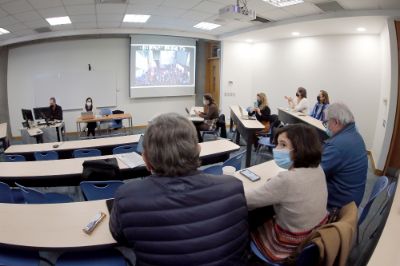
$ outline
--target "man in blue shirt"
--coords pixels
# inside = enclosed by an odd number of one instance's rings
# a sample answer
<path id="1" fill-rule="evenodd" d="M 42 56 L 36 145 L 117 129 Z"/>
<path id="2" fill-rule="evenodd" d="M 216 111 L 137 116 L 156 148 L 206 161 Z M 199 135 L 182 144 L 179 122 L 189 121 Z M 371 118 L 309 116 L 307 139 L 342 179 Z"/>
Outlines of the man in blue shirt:
<path id="1" fill-rule="evenodd" d="M 353 115 L 347 106 L 341 103 L 333 103 L 328 108 L 326 114 L 326 119 L 324 124 L 327 128 L 327 134 L 331 137 L 325 143 L 323 149 L 321 165 L 326 175 L 328 190 L 328 208 L 341 207 L 354 200 L 358 207 L 362 200 L 364 194 L 368 167 L 368 159 L 364 141 L 356 128 Z"/>

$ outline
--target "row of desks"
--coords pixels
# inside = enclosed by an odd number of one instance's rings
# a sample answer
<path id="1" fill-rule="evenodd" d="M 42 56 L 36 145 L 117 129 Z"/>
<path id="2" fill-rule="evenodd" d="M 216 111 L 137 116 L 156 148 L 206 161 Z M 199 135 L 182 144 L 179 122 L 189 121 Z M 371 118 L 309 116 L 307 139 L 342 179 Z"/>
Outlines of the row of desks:
<path id="1" fill-rule="evenodd" d="M 58 248 L 62 249 L 113 245 L 116 244 L 109 230 L 109 212 L 107 208 L 105 199 L 98 201 L 93 201 L 57 204 L 36 204 L 25 205 L 13 204 L 0 204 L 0 212 L 3 216 L 0 220 L 0 244 L 49 249 L 53 249 Z M 249 168 L 254 172 L 260 176 L 261 180 L 256 182 L 252 182 L 237 172 L 234 176 L 243 182 L 245 192 L 255 187 L 263 184 L 267 179 L 272 177 L 282 170 L 272 161 Z M 100 211 L 107 213 L 106 217 L 90 236 L 85 234 L 81 229 Z"/>
<path id="2" fill-rule="evenodd" d="M 0 162 L 0 181 L 5 182 L 12 185 L 15 181 L 20 182 L 26 185 L 37 186 L 43 185 L 48 186 L 77 185 L 81 180 L 81 174 L 83 169 L 82 165 L 84 161 L 88 160 L 112 158 L 117 156 L 113 155 L 104 155 L 104 156 L 84 158 L 77 158 L 60 160 L 46 161 L 5 162 Z M 209 164 L 211 159 L 214 162 L 224 160 L 229 157 L 229 153 L 239 149 L 239 146 L 225 139 L 200 143 L 201 148 L 200 157 L 203 164 Z M 136 177 L 149 175 L 145 167 L 138 167 L 131 169 L 122 162 L 117 159 L 121 172 L 121 178 L 126 179 Z"/>

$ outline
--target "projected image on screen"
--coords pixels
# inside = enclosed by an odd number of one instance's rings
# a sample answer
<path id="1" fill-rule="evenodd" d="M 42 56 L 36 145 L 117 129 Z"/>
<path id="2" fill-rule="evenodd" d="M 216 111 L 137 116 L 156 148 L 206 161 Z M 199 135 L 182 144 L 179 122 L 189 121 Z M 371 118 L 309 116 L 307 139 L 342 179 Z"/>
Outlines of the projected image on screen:
<path id="1" fill-rule="evenodd" d="M 194 85 L 194 59 L 195 47 L 190 46 L 170 45 L 137 45 L 132 45 L 132 53 L 134 53 L 134 69 L 132 69 L 131 77 L 134 77 L 132 87 L 150 87 L 190 86 Z"/>

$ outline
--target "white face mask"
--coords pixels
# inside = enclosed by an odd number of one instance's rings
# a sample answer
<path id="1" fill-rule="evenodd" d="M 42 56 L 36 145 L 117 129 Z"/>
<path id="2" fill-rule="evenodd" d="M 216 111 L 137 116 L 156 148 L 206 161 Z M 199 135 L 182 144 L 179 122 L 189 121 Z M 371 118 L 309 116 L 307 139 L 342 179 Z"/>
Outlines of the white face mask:
<path id="1" fill-rule="evenodd" d="M 87 102 L 88 103 L 86 103 L 88 107 L 89 105 L 89 108 L 92 104 L 92 102 Z"/>
<path id="2" fill-rule="evenodd" d="M 208 103 L 208 101 L 207 100 L 203 100 L 203 105 L 207 105 Z"/>

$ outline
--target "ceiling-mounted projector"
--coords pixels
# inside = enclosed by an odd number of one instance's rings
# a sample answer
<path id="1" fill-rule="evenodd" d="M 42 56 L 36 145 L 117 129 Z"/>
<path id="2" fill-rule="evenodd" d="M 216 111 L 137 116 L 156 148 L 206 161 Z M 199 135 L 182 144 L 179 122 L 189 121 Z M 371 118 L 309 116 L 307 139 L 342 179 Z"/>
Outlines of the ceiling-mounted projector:
<path id="1" fill-rule="evenodd" d="M 250 21 L 256 19 L 256 12 L 253 10 L 248 9 L 246 5 L 241 7 L 238 3 L 237 5 L 230 5 L 223 8 L 219 9 L 219 18 L 222 19 L 228 19 L 240 21 Z"/>

